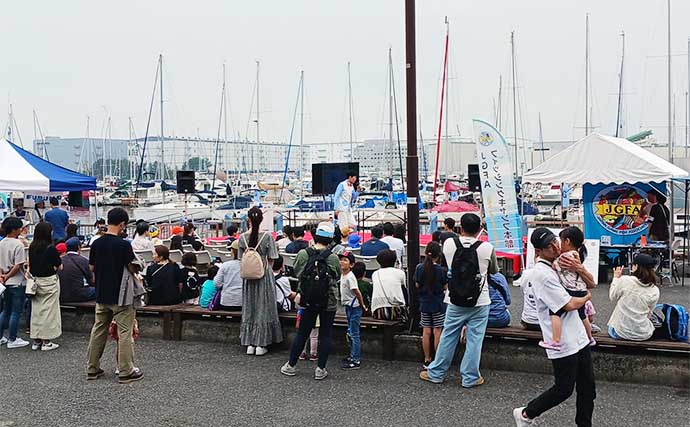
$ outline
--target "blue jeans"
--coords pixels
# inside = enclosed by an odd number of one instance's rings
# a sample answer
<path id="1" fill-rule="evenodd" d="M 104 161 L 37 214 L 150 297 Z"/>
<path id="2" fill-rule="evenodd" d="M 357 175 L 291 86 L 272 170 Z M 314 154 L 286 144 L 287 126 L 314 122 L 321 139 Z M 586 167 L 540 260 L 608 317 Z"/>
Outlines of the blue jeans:
<path id="1" fill-rule="evenodd" d="M 9 333 L 8 338 L 11 342 L 17 338 L 19 324 L 19 320 L 23 311 L 25 299 L 25 286 L 13 286 L 7 288 L 3 295 L 4 300 L 2 312 L 0 312 L 0 335 L 1 337 L 4 333 L 6 321 L 9 325 Z"/>
<path id="2" fill-rule="evenodd" d="M 361 358 L 361 349 L 360 326 L 360 322 L 362 314 L 362 307 L 354 307 L 346 306 L 346 313 L 348 324 L 348 328 L 347 333 L 350 338 L 351 348 L 350 357 L 354 362 L 359 362 Z"/>
<path id="3" fill-rule="evenodd" d="M 467 326 L 466 337 L 467 341 L 464 354 L 460 366 L 460 370 L 463 386 L 468 387 L 473 386 L 480 378 L 479 368 L 483 341 L 488 321 L 489 305 L 477 307 L 461 307 L 449 303 L 446 312 L 444 327 L 435 358 L 429 367 L 427 372 L 430 379 L 435 382 L 443 381 L 451 364 L 463 326 Z"/>

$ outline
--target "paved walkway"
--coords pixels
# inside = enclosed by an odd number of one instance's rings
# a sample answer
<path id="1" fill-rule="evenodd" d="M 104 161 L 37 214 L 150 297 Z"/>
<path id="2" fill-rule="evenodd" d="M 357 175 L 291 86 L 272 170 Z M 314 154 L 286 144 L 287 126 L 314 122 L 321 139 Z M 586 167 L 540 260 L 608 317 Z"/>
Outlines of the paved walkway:
<path id="1" fill-rule="evenodd" d="M 486 385 L 470 390 L 462 389 L 456 372 L 443 386 L 424 383 L 417 378 L 417 364 L 402 362 L 365 361 L 362 370 L 351 372 L 337 370 L 336 357 L 331 359 L 329 379 L 319 382 L 312 380 L 314 362 L 301 362 L 298 377 L 284 377 L 278 370 L 287 357 L 285 352 L 258 357 L 244 355 L 239 347 L 215 343 L 177 342 L 142 339 L 137 343 L 137 361 L 146 374 L 142 381 L 129 385 L 118 385 L 112 372 L 114 345 L 107 346 L 103 366 L 109 374 L 98 381 L 87 382 L 85 378 L 85 357 L 88 337 L 81 334 L 67 334 L 58 340 L 62 347 L 50 353 L 32 352 L 27 349 L 9 350 L 0 348 L 0 425 L 37 426 L 309 426 L 419 425 L 436 426 L 512 426 L 512 407 L 524 404 L 550 384 L 551 377 L 485 370 Z M 594 426 L 687 426 L 689 400 L 687 390 L 659 387 L 599 382 Z M 546 414 L 538 425 L 547 426 L 573 426 L 575 401 L 571 398 L 566 404 Z"/>

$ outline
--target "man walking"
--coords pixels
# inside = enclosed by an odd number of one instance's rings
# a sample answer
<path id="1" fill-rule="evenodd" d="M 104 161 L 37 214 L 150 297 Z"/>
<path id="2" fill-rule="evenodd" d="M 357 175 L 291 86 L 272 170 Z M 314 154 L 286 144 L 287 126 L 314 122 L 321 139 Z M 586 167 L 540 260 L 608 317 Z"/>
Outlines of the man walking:
<path id="1" fill-rule="evenodd" d="M 552 332 L 551 314 L 555 313 L 561 316 L 562 330 L 560 350 L 546 349 L 547 355 L 553 364 L 554 385 L 524 407 L 514 409 L 513 414 L 517 427 L 523 427 L 531 425 L 536 417 L 567 400 L 572 394 L 575 387 L 577 388 L 576 415 L 575 424 L 580 427 L 592 427 L 592 417 L 596 393 L 589 339 L 577 311 L 581 307 L 591 298 L 590 292 L 584 297 L 571 297 L 560 282 L 558 275 L 551 264 L 560 256 L 560 245 L 555 235 L 546 228 L 536 228 L 532 234 L 531 242 L 535 248 L 538 261 L 533 270 L 531 281 L 536 299 L 537 313 L 544 341 L 552 341 Z M 561 267 L 571 270 L 578 269 L 579 262 L 566 257 L 558 259 Z"/>
<path id="2" fill-rule="evenodd" d="M 453 358 L 463 327 L 467 326 L 466 339 L 466 346 L 460 367 L 463 387 L 469 388 L 481 385 L 485 382 L 479 370 L 482 346 L 487 325 L 490 305 L 490 299 L 487 280 L 487 274 L 494 274 L 498 272 L 497 260 L 493 246 L 489 243 L 479 241 L 478 237 L 481 231 L 481 219 L 476 214 L 466 213 L 461 217 L 461 237 L 447 239 L 443 246 L 443 253 L 448 265 L 451 266 L 451 277 L 460 273 L 453 270 L 456 251 L 465 251 L 476 252 L 476 258 L 478 262 L 478 269 L 481 279 L 474 305 L 469 304 L 457 305 L 452 301 L 453 289 L 453 283 L 451 283 L 451 300 L 447 307 L 444 327 L 435 358 L 426 371 L 420 372 L 420 379 L 434 383 L 440 383 L 444 381 Z M 451 281 L 455 283 L 456 277 L 452 277 Z"/>
<path id="3" fill-rule="evenodd" d="M 117 325 L 119 342 L 118 351 L 119 383 L 128 383 L 139 380 L 143 377 L 143 373 L 138 368 L 134 367 L 133 346 L 132 336 L 135 317 L 135 309 L 133 305 L 122 306 L 118 304 L 123 273 L 126 268 L 131 268 L 130 264 L 135 258 L 131 245 L 125 240 L 119 237 L 120 233 L 124 230 L 129 220 L 127 212 L 121 208 L 114 208 L 107 213 L 107 232 L 91 245 L 89 264 L 95 275 L 96 301 L 95 322 L 91 332 L 88 354 L 87 380 L 95 380 L 104 375 L 104 371 L 100 368 L 100 362 L 108 336 L 108 328 L 113 319 Z"/>

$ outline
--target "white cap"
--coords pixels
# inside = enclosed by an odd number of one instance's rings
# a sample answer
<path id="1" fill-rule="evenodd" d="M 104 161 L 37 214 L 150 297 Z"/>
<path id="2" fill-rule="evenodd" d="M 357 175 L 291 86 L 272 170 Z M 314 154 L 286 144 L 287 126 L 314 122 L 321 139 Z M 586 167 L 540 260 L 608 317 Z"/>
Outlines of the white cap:
<path id="1" fill-rule="evenodd" d="M 316 233 L 314 233 L 318 236 L 329 238 L 333 238 L 334 234 L 335 228 L 332 222 L 322 222 L 317 226 Z"/>

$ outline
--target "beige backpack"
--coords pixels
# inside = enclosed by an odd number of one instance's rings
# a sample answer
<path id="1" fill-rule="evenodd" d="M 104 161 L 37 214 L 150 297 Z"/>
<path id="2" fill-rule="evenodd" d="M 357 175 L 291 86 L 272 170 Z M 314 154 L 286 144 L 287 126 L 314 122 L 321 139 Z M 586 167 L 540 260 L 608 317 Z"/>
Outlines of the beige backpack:
<path id="1" fill-rule="evenodd" d="M 265 267 L 263 257 L 258 253 L 257 249 L 266 234 L 265 232 L 258 240 L 257 245 L 253 248 L 249 246 L 244 233 L 241 237 L 243 240 L 246 247 L 242 256 L 240 268 L 240 275 L 242 279 L 253 280 L 258 280 L 264 277 L 265 273 Z"/>

